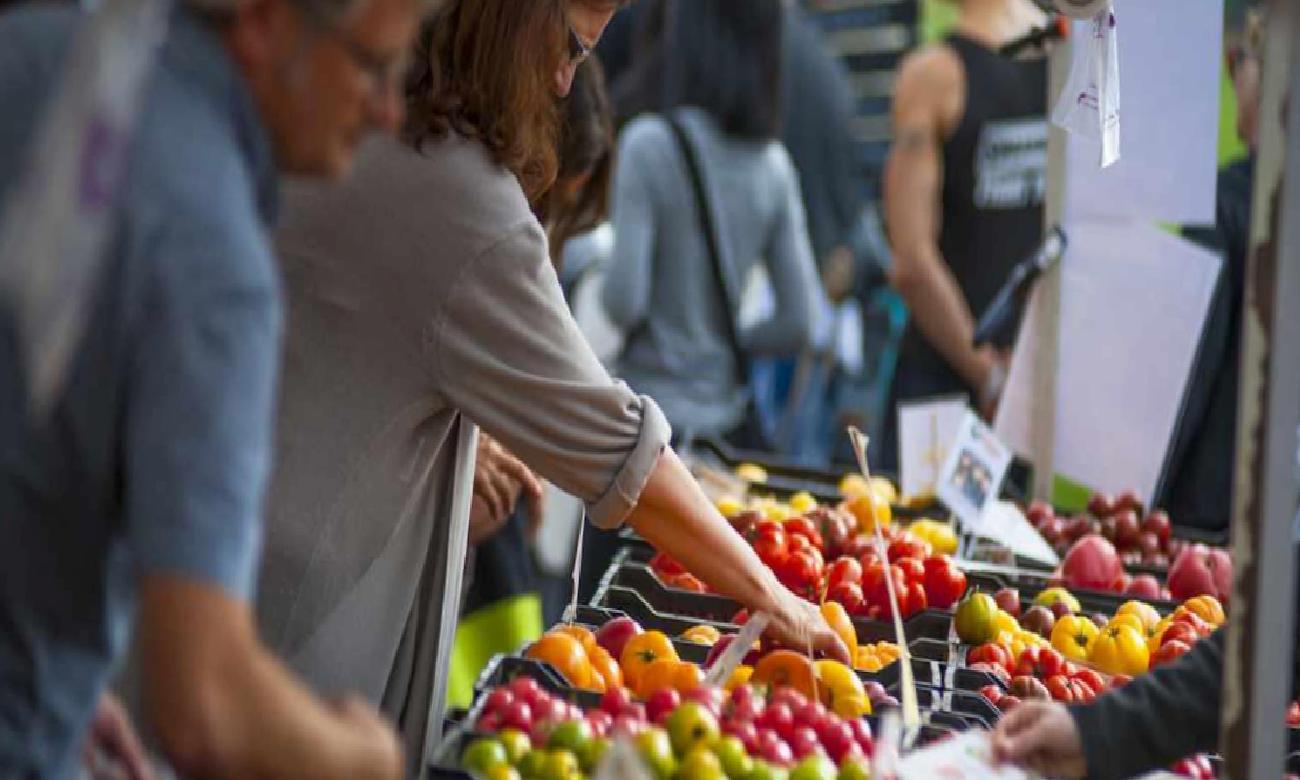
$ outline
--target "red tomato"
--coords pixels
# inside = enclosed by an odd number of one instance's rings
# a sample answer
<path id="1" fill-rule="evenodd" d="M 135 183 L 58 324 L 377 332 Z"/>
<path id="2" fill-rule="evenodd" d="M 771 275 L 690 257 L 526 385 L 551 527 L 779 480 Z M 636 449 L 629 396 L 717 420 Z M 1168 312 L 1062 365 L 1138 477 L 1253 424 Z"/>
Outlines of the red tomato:
<path id="1" fill-rule="evenodd" d="M 966 657 L 969 664 L 982 663 L 995 664 L 1011 671 L 1011 660 L 1009 652 L 1001 646 L 993 643 L 987 643 L 971 650 Z"/>
<path id="2" fill-rule="evenodd" d="M 928 543 L 910 534 L 907 534 L 889 544 L 887 551 L 888 558 L 892 563 L 904 558 L 914 558 L 921 560 L 930 555 L 931 548 Z"/>
<path id="3" fill-rule="evenodd" d="M 1037 670 L 1039 678 L 1043 678 L 1065 674 L 1064 659 L 1060 653 L 1051 647 L 1042 647 L 1039 653 Z"/>
<path id="4" fill-rule="evenodd" d="M 1110 688 L 1119 688 L 1131 683 L 1133 678 L 1130 675 L 1113 675 L 1110 681 Z"/>
<path id="5" fill-rule="evenodd" d="M 821 582 L 822 572 L 819 556 L 812 549 L 792 553 L 783 560 L 777 570 L 778 578 L 789 588 L 798 595 L 805 598 L 812 598 L 817 595 Z"/>
<path id="6" fill-rule="evenodd" d="M 926 576 L 926 572 L 922 561 L 916 558 L 907 557 L 899 560 L 895 564 L 903 571 L 906 578 L 909 583 L 920 583 L 924 585 Z"/>
<path id="7" fill-rule="evenodd" d="M 827 592 L 827 600 L 837 602 L 843 606 L 850 615 L 865 615 L 866 604 L 861 587 L 857 582 L 839 582 L 829 588 Z"/>
<path id="8" fill-rule="evenodd" d="M 1023 650 L 1019 656 L 1015 659 L 1015 665 L 1011 670 L 1014 676 L 1037 676 L 1037 668 L 1041 651 L 1040 646 L 1032 646 Z"/>
<path id="9" fill-rule="evenodd" d="M 859 562 L 863 568 L 864 572 L 873 565 L 880 564 L 881 560 L 878 552 L 874 544 L 865 550 L 859 557 Z"/>
<path id="10" fill-rule="evenodd" d="M 787 534 L 793 536 L 804 536 L 815 547 L 819 549 L 825 548 L 822 537 L 811 520 L 805 517 L 794 517 L 784 522 L 784 527 Z"/>
<path id="11" fill-rule="evenodd" d="M 1098 672 L 1089 668 L 1081 668 L 1075 670 L 1074 674 L 1067 674 L 1072 679 L 1081 682 L 1088 686 L 1095 694 L 1103 691 L 1106 686 L 1104 680 Z"/>
<path id="12" fill-rule="evenodd" d="M 1071 703 L 1075 701 L 1075 692 L 1071 687 L 1070 682 L 1064 675 L 1056 675 L 1047 679 L 1045 683 L 1048 691 L 1053 700 L 1064 703 Z"/>
<path id="13" fill-rule="evenodd" d="M 908 585 L 909 597 L 909 601 L 907 609 L 903 613 L 903 617 L 909 617 L 928 608 L 928 601 L 926 592 L 922 583 L 918 582 L 913 582 Z"/>
<path id="14" fill-rule="evenodd" d="M 1175 613 L 1173 620 L 1174 624 L 1182 623 L 1191 626 L 1198 638 L 1203 638 L 1208 636 L 1213 631 L 1213 627 L 1198 615 L 1189 610 L 1180 610 Z M 1189 642 L 1190 645 L 1195 642 Z"/>
<path id="15" fill-rule="evenodd" d="M 1151 655 L 1150 664 L 1153 667 L 1169 663 L 1186 653 L 1191 649 L 1190 645 L 1181 640 L 1175 639 L 1171 639 L 1162 642 L 1159 648 Z"/>
<path id="16" fill-rule="evenodd" d="M 948 556 L 932 556 L 924 560 L 924 581 L 929 603 L 938 609 L 947 609 L 955 603 L 964 595 L 967 585 L 966 574 L 954 566 Z"/>
<path id="17" fill-rule="evenodd" d="M 1005 694 L 1001 687 L 995 684 L 990 684 L 980 688 L 980 693 L 994 705 L 996 706 L 997 704 Z"/>
<path id="18" fill-rule="evenodd" d="M 1172 641 L 1179 641 L 1190 647 L 1198 641 L 1199 637 L 1194 627 L 1187 623 L 1175 621 L 1167 627 L 1161 637 L 1161 646 Z"/>
<path id="19" fill-rule="evenodd" d="M 797 552 L 805 551 L 814 549 L 811 541 L 805 536 L 798 534 L 787 534 L 787 548 L 788 554 L 793 554 Z"/>
<path id="20" fill-rule="evenodd" d="M 651 569 L 663 576 L 679 575 L 687 573 L 686 569 L 678 562 L 670 556 L 663 552 L 659 552 L 654 555 L 650 562 Z"/>
<path id="21" fill-rule="evenodd" d="M 862 581 L 863 570 L 859 561 L 849 557 L 840 557 L 831 564 L 827 571 L 827 582 L 828 590 L 841 583 L 854 583 L 860 585 Z"/>
<path id="22" fill-rule="evenodd" d="M 1300 728 L 1300 701 L 1293 701 L 1290 705 L 1287 711 L 1286 721 L 1289 728 Z"/>
<path id="23" fill-rule="evenodd" d="M 981 671 L 990 674 L 1001 681 L 1005 685 L 1009 686 L 1011 682 L 1011 676 L 1006 668 L 999 664 L 995 664 L 983 662 L 973 663 L 968 667 L 974 671 Z"/>

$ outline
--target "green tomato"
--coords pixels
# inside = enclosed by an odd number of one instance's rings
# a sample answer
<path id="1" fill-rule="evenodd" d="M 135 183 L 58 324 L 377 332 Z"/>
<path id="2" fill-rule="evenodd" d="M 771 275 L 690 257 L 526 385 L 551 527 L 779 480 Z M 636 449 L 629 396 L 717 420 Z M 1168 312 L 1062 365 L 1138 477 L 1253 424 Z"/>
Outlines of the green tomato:
<path id="1" fill-rule="evenodd" d="M 574 780 L 582 772 L 577 758 L 571 751 L 560 749 L 548 751 L 544 768 L 540 780 Z"/>
<path id="2" fill-rule="evenodd" d="M 676 761 L 668 734 L 662 729 L 655 727 L 647 729 L 636 737 L 636 746 L 640 756 L 647 766 L 658 780 L 671 780 L 676 770 Z"/>
<path id="3" fill-rule="evenodd" d="M 592 736 L 590 725 L 584 720 L 571 720 L 557 724 L 549 735 L 547 743 L 548 748 L 554 750 L 567 750 L 578 756 L 591 740 Z"/>
<path id="4" fill-rule="evenodd" d="M 515 729 L 507 729 L 500 732 L 497 737 L 505 749 L 507 754 L 508 760 L 511 765 L 518 765 L 524 755 L 532 749 L 531 741 L 527 734 Z"/>
<path id="5" fill-rule="evenodd" d="M 774 766 L 764 761 L 757 759 L 752 759 L 753 766 L 750 772 L 743 780 L 787 780 L 788 776 L 788 772 L 783 768 Z"/>
<path id="6" fill-rule="evenodd" d="M 517 765 L 518 770 L 525 780 L 534 780 L 542 777 L 546 767 L 547 755 L 546 751 L 539 749 L 531 749 L 521 757 Z"/>
<path id="7" fill-rule="evenodd" d="M 846 758 L 842 764 L 838 775 L 837 780 L 870 780 L 870 772 L 869 765 L 865 762 L 858 759 L 850 758 Z"/>
<path id="8" fill-rule="evenodd" d="M 670 714 L 666 723 L 674 751 L 679 755 L 684 755 L 697 745 L 710 746 L 716 742 L 720 734 L 717 720 L 709 710 L 698 702 L 685 702 Z"/>
<path id="9" fill-rule="evenodd" d="M 598 737 L 592 737 L 577 754 L 581 768 L 586 772 L 591 772 L 596 768 L 612 746 L 612 742 L 608 738 Z"/>
<path id="10" fill-rule="evenodd" d="M 832 761 L 823 754 L 817 753 L 806 758 L 794 767 L 788 780 L 837 780 L 837 769 Z"/>
<path id="11" fill-rule="evenodd" d="M 508 764 L 497 764 L 488 769 L 485 775 L 486 780 L 521 780 L 521 776 L 516 769 Z"/>
<path id="12" fill-rule="evenodd" d="M 726 775 L 733 780 L 745 780 L 753 768 L 753 760 L 749 757 L 741 740 L 734 736 L 726 736 L 715 745 L 714 751 L 718 758 Z"/>
<path id="13" fill-rule="evenodd" d="M 469 744 L 461 755 L 461 765 L 467 770 L 480 774 L 486 774 L 488 770 L 494 766 L 509 764 L 508 756 L 505 748 L 500 741 L 494 738 L 478 738 Z"/>
<path id="14" fill-rule="evenodd" d="M 718 757 L 707 747 L 702 745 L 691 749 L 682 763 L 676 775 L 678 780 L 724 780 L 725 776 L 722 765 Z"/>

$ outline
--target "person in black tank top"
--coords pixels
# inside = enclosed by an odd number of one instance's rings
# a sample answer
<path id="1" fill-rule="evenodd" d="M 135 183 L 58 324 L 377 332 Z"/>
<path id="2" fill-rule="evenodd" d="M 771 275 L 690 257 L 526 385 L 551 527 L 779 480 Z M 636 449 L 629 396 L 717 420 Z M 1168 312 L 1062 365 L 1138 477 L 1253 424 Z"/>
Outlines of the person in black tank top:
<path id="1" fill-rule="evenodd" d="M 975 318 L 989 305 L 1014 265 L 1032 253 L 1043 237 L 1047 134 L 1047 60 L 1039 53 L 1028 59 L 1012 59 L 999 54 L 1000 45 L 1043 23 L 1043 16 L 1026 0 L 965 0 L 958 30 L 943 42 L 911 54 L 900 68 L 894 104 L 895 138 L 886 173 L 884 213 L 894 258 L 891 280 L 913 313 L 904 336 L 880 448 L 874 455 L 886 469 L 897 465 L 897 407 L 898 403 L 951 394 L 967 394 L 983 413 L 990 415 L 1001 389 L 1010 342 L 976 350 L 972 343 Z"/>

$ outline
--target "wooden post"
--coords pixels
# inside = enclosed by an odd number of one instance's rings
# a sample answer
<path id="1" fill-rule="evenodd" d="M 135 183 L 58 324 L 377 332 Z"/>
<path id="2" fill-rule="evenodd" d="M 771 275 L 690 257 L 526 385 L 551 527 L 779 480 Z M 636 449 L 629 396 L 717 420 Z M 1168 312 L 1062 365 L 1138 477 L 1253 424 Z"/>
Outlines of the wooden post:
<path id="1" fill-rule="evenodd" d="M 1035 498 L 1050 502 L 1054 483 L 1055 432 L 1057 415 L 1057 384 L 1059 365 L 1061 273 L 1059 262 L 1046 271 L 1040 279 L 1035 321 L 1027 324 L 1039 334 L 1036 346 L 1034 388 L 1030 412 L 1030 438 L 1033 468 L 1033 494 Z M 1044 234 L 1054 226 L 1060 224 L 1063 216 L 1067 174 L 1066 155 L 1067 132 L 1049 121 L 1048 157 L 1046 185 Z M 1067 42 L 1054 45 L 1050 58 L 1048 107 L 1049 115 L 1058 97 L 1065 88 L 1071 63 L 1071 44 Z"/>
<path id="2" fill-rule="evenodd" d="M 1227 763 L 1227 777 L 1275 780 L 1282 775 L 1286 748 L 1284 714 L 1290 694 L 1296 604 L 1293 600 L 1297 435 L 1300 424 L 1300 350 L 1295 341 L 1300 332 L 1300 133 L 1299 59 L 1300 13 L 1293 0 L 1271 1 L 1263 59 L 1263 88 L 1250 249 L 1246 273 L 1240 393 L 1231 542 L 1236 574 L 1226 644 L 1221 751 Z"/>

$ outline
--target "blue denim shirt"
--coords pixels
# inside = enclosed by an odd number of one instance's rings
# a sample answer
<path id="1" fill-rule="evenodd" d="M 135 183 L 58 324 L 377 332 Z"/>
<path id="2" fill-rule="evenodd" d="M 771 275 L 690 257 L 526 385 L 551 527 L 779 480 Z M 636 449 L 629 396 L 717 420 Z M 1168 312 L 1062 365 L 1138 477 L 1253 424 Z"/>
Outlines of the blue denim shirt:
<path id="1" fill-rule="evenodd" d="M 213 30 L 182 12 L 177 15 L 148 88 L 104 272 L 64 395 L 48 420 L 37 428 L 24 413 L 24 379 L 11 314 L 0 308 L 0 777 L 64 777 L 74 770 L 77 749 L 96 702 L 126 647 L 140 575 L 163 574 L 199 581 L 245 600 L 252 596 L 261 535 L 261 506 L 267 478 L 282 311 L 278 274 L 268 240 L 277 187 L 270 146 L 243 81 Z M 8 196 L 31 148 L 35 119 L 49 97 L 80 15 L 71 7 L 31 6 L 0 17 L 0 197 Z"/>

